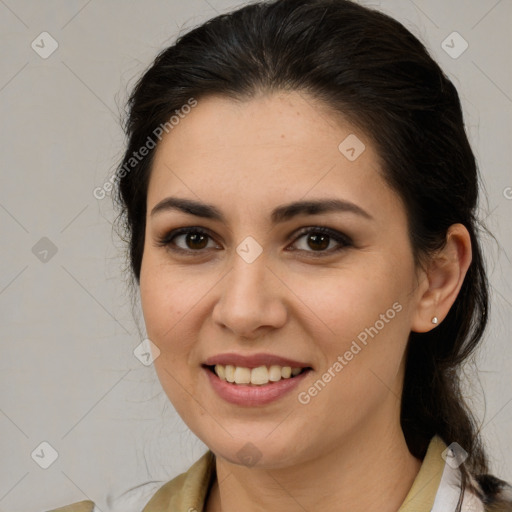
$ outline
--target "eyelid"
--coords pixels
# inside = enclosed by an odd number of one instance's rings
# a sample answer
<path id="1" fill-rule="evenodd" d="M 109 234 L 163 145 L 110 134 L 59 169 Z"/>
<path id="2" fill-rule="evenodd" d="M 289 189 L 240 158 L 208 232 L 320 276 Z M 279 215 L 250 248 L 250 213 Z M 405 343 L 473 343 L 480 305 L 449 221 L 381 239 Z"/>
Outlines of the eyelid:
<path id="1" fill-rule="evenodd" d="M 302 237 L 311 233 L 315 234 L 318 233 L 326 235 L 336 242 L 340 247 L 334 249 L 319 251 L 306 251 L 299 249 L 291 249 L 290 252 L 299 252 L 306 253 L 315 257 L 319 257 L 331 255 L 353 245 L 351 238 L 343 233 L 334 229 L 325 226 L 317 225 L 309 225 L 301 228 L 288 237 L 288 242 L 295 243 Z M 215 238 L 212 234 L 209 229 L 196 226 L 185 227 L 174 229 L 165 234 L 157 240 L 156 245 L 166 247 L 170 250 L 179 253 L 197 256 L 203 255 L 206 251 L 205 249 L 193 250 L 189 249 L 185 249 L 172 245 L 172 240 L 181 235 L 185 235 L 189 233 L 193 233 L 205 235 L 215 242 Z"/>
<path id="2" fill-rule="evenodd" d="M 342 232 L 330 227 L 325 226 L 316 224 L 316 225 L 305 226 L 296 231 L 291 235 L 290 239 L 296 240 L 296 239 L 305 234 L 314 233 L 322 233 L 328 235 L 334 239 L 339 239 L 345 243 L 349 244 L 353 243 L 350 237 Z"/>
<path id="3" fill-rule="evenodd" d="M 184 249 L 176 246 L 172 244 L 172 240 L 177 237 L 181 235 L 185 235 L 189 233 L 193 233 L 205 235 L 212 240 L 216 239 L 208 229 L 197 226 L 189 226 L 180 228 L 173 229 L 157 239 L 156 245 L 160 247 L 166 247 L 170 250 L 176 252 L 187 254 L 192 254 L 199 255 L 205 252 L 205 249 L 200 250 L 196 250 Z"/>

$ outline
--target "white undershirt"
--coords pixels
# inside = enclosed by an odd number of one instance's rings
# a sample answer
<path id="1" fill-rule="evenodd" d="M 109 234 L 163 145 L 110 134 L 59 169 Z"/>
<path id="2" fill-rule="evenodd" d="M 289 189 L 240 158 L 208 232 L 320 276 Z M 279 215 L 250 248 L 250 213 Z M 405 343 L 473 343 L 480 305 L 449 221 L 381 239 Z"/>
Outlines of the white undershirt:
<path id="1" fill-rule="evenodd" d="M 461 472 L 459 468 L 452 467 L 448 462 L 445 462 L 444 469 L 431 512 L 456 512 L 461 489 Z M 480 499 L 468 489 L 466 488 L 461 509 L 462 512 L 484 512 L 484 506 Z"/>

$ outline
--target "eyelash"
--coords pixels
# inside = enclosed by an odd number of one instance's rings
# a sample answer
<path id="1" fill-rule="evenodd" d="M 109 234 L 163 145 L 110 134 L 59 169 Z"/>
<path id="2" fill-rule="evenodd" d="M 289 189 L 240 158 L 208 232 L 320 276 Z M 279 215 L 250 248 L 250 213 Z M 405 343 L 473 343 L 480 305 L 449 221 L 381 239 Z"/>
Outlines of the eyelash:
<path id="1" fill-rule="evenodd" d="M 302 228 L 296 235 L 292 242 L 295 243 L 305 235 L 314 234 L 321 234 L 329 236 L 329 238 L 342 245 L 335 249 L 316 251 L 304 251 L 299 249 L 299 251 L 310 253 L 314 257 L 322 257 L 327 255 L 331 255 L 353 245 L 351 239 L 347 236 L 339 232 L 326 227 L 319 226 Z M 171 251 L 194 256 L 204 252 L 206 249 L 193 250 L 185 249 L 175 246 L 172 242 L 173 239 L 181 235 L 191 233 L 196 234 L 205 235 L 211 239 L 213 239 L 209 232 L 197 227 L 187 227 L 173 230 L 157 240 L 157 246 L 162 247 L 166 247 Z"/>

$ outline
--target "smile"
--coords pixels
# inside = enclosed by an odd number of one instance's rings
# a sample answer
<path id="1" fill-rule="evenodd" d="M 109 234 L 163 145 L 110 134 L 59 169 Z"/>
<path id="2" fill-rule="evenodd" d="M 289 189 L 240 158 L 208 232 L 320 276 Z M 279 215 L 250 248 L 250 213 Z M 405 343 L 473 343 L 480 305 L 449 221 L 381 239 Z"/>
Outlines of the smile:
<path id="1" fill-rule="evenodd" d="M 279 399 L 290 393 L 294 389 L 308 376 L 313 369 L 309 367 L 302 368 L 296 367 L 272 365 L 270 367 L 262 366 L 252 368 L 218 364 L 214 366 L 203 365 L 203 371 L 206 376 L 213 391 L 224 401 L 238 406 L 247 407 L 263 406 Z M 234 381 L 227 381 L 228 377 Z M 253 377 L 256 383 L 252 382 Z M 295 375 L 292 374 L 295 369 Z"/>
<path id="2" fill-rule="evenodd" d="M 297 376 L 307 368 L 273 365 L 269 367 L 264 365 L 254 368 L 250 368 L 241 366 L 216 364 L 212 369 L 221 380 L 239 385 L 242 384 L 249 384 L 259 386 L 274 382 L 278 382 L 283 379 L 288 379 Z"/>

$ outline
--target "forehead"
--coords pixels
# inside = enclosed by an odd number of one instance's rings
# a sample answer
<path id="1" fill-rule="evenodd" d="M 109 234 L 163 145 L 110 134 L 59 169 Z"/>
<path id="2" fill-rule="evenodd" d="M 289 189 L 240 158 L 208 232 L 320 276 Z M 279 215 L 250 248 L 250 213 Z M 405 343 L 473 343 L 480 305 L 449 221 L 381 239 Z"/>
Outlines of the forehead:
<path id="1" fill-rule="evenodd" d="M 167 194 L 178 192 L 187 197 L 216 198 L 227 207 L 238 197 L 246 201 L 262 204 L 281 202 L 336 193 L 367 205 L 376 200 L 397 201 L 396 195 L 382 178 L 379 158 L 370 140 L 364 133 L 311 97 L 296 92 L 263 95 L 244 101 L 236 101 L 225 97 L 213 96 L 198 100 L 198 104 L 163 137 L 156 150 L 148 192 L 148 209 Z"/>
<path id="2" fill-rule="evenodd" d="M 197 106 L 164 136 L 156 153 L 166 152 L 167 159 L 177 157 L 182 161 L 186 158 L 192 159 L 199 156 L 219 154 L 224 158 L 245 156 L 244 154 L 274 155 L 278 150 L 295 154 L 306 151 L 316 158 L 324 155 L 338 158 L 339 154 L 338 148 L 340 137 L 344 138 L 357 130 L 347 122 L 342 120 L 340 115 L 336 116 L 323 104 L 301 92 L 282 92 L 262 95 L 242 101 L 220 96 L 209 96 L 199 100 Z M 366 138 L 363 134 L 359 132 L 359 138 Z"/>

